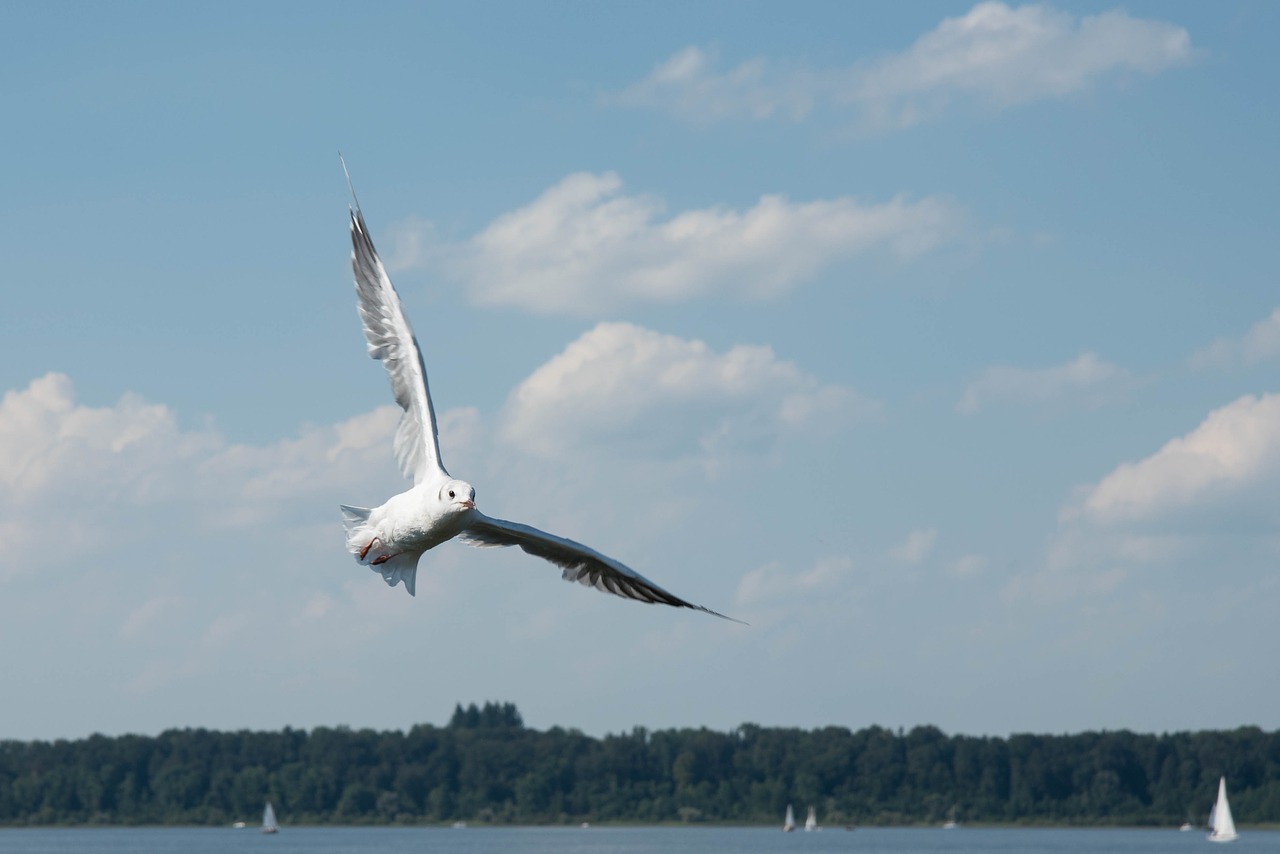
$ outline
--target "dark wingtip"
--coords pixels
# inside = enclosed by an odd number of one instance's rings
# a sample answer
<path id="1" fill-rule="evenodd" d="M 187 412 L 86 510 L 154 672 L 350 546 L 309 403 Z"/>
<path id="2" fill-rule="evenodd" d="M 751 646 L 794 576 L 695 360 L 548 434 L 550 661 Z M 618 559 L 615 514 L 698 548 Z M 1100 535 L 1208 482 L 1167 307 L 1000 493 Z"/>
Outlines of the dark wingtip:
<path id="1" fill-rule="evenodd" d="M 750 624 L 745 621 L 725 615 L 702 606 L 692 606 L 699 610 L 722 619 L 736 623 L 745 626 L 750 626 Z"/>

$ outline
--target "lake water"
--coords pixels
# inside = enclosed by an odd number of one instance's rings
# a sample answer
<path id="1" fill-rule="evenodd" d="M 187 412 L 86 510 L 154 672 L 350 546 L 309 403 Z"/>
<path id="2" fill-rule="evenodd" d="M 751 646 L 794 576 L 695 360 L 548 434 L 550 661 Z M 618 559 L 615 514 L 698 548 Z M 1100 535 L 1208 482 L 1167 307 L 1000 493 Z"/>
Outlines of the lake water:
<path id="1" fill-rule="evenodd" d="M 252 827 L 244 830 L 192 828 L 93 829 L 0 829 L 0 851 L 4 854 L 304 854 L 421 854 L 643 854 L 949 854 L 1161 854 L 1183 852 L 1241 854 L 1251 851 L 1280 851 L 1280 831 L 1247 831 L 1226 849 L 1207 842 L 1203 831 L 1151 830 L 1021 829 L 859 829 L 852 832 L 833 827 L 817 833 L 782 833 L 779 829 L 715 828 L 369 828 L 283 828 L 277 836 L 265 836 Z"/>

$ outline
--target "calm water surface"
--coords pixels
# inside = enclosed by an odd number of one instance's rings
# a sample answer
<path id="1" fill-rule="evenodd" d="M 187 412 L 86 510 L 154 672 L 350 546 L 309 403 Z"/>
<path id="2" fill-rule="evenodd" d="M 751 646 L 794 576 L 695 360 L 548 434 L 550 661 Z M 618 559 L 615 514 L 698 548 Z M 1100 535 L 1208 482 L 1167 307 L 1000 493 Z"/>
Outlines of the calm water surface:
<path id="1" fill-rule="evenodd" d="M 783 833 L 777 829 L 704 828 L 470 828 L 463 830 L 427 828 L 285 828 L 277 836 L 264 836 L 255 829 L 0 829 L 0 852 L 16 854 L 280 854 L 373 854 L 504 854 L 511 851 L 532 854 L 840 854 L 1158 854 L 1185 852 L 1189 854 L 1243 854 L 1258 851 L 1280 851 L 1280 831 L 1244 831 L 1239 840 L 1224 848 L 1206 841 L 1204 833 L 1169 830 L 942 829 L 861 829 L 850 832 L 835 828 L 815 833 Z"/>

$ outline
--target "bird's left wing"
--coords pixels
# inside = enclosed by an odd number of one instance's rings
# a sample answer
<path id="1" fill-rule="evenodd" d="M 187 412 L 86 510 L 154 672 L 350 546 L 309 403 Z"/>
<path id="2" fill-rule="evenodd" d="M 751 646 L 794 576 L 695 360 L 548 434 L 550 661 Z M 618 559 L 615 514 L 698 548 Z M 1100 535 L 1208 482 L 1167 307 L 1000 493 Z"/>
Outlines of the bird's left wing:
<path id="1" fill-rule="evenodd" d="M 440 456 L 437 425 L 420 348 L 403 310 L 400 300 L 375 249 L 357 202 L 351 213 L 352 263 L 359 309 L 370 356 L 384 363 L 396 401 L 404 411 L 396 433 L 394 448 L 401 472 L 417 484 L 431 476 L 448 477 Z"/>
<path id="2" fill-rule="evenodd" d="M 638 601 L 693 609 L 736 622 L 740 621 L 675 596 L 623 564 L 575 541 L 553 535 L 529 526 L 486 516 L 478 511 L 474 511 L 473 519 L 458 536 L 459 540 L 473 546 L 518 546 L 527 553 L 544 559 L 562 568 L 563 580 L 575 581 L 602 591 Z"/>

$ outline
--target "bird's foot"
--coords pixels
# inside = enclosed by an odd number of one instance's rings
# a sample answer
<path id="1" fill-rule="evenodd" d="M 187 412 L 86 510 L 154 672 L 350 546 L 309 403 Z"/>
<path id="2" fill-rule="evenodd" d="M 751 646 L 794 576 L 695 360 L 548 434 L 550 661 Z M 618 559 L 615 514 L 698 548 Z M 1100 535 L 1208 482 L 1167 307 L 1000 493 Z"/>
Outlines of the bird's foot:
<path id="1" fill-rule="evenodd" d="M 370 566 L 377 566 L 382 564 L 390 560 L 393 555 L 387 554 L 382 554 L 370 562 Z"/>
<path id="2" fill-rule="evenodd" d="M 371 540 L 363 547 L 359 553 L 359 559 L 363 561 L 373 546 L 377 541 L 376 537 Z"/>

